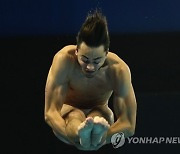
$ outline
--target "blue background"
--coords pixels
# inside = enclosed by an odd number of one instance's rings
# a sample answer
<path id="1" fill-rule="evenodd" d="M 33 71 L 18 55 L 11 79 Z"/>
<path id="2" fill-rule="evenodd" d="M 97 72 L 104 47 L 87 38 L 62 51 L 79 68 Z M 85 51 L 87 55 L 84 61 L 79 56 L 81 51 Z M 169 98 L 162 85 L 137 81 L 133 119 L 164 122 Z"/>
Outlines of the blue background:
<path id="1" fill-rule="evenodd" d="M 110 33 L 136 33 L 159 32 L 175 32 L 180 31 L 180 0 L 110 0 L 45 0 L 0 0 L 0 36 L 23 35 L 48 35 L 71 34 L 76 34 L 79 30 L 79 28 L 84 20 L 88 12 L 96 8 L 101 8 L 103 13 L 107 16 L 109 27 Z"/>

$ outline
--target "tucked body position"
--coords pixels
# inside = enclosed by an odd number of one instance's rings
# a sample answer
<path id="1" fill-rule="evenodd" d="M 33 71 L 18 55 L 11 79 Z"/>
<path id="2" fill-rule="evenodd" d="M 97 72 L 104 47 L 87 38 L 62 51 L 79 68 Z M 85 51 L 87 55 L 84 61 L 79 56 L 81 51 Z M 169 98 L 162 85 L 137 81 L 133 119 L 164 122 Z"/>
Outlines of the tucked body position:
<path id="1" fill-rule="evenodd" d="M 137 108 L 136 99 L 131 79 L 131 74 L 130 69 L 126 63 L 117 55 L 114 53 L 109 51 L 110 41 L 106 17 L 101 12 L 97 10 L 88 15 L 77 36 L 77 45 L 67 45 L 55 54 L 47 78 L 45 90 L 45 109 L 44 113 L 46 122 L 52 129 L 57 138 L 66 143 L 72 145 L 81 150 L 97 150 L 106 144 L 111 144 L 111 138 L 113 134 L 123 132 L 126 137 L 132 136 L 135 132 L 136 120 L 136 112 Z M 111 110 L 109 103 L 113 103 L 112 105 L 113 109 Z M 109 102 L 111 95 L 113 101 Z"/>

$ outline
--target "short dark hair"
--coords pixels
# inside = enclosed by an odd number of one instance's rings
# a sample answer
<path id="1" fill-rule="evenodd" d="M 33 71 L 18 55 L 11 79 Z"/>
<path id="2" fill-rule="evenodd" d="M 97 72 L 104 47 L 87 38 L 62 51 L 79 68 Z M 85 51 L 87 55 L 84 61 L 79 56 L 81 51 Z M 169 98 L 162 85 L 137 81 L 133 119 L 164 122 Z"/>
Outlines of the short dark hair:
<path id="1" fill-rule="evenodd" d="M 103 15 L 101 11 L 96 9 L 93 13 L 90 12 L 87 17 L 85 21 L 82 25 L 78 34 L 76 38 L 77 40 L 77 45 L 78 49 L 79 47 L 82 42 L 84 42 L 89 46 L 93 47 L 97 47 L 101 45 L 104 45 L 105 51 L 107 51 L 109 49 L 110 41 L 108 29 L 106 17 Z"/>

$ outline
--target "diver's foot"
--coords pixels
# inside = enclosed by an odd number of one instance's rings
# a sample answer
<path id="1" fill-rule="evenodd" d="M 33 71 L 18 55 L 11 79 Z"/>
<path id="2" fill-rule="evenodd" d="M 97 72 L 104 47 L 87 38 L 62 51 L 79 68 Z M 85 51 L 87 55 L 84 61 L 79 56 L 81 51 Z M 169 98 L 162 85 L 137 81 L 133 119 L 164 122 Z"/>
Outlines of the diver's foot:
<path id="1" fill-rule="evenodd" d="M 87 119 L 79 125 L 78 130 L 78 134 L 80 138 L 80 144 L 84 147 L 90 147 L 91 143 L 91 134 L 93 127 L 93 118 L 91 117 L 87 117 L 89 118 L 85 118 Z"/>
<path id="2" fill-rule="evenodd" d="M 100 143 L 103 136 L 107 131 L 110 126 L 106 120 L 102 117 L 97 116 L 95 117 L 94 118 L 94 124 L 92 132 L 92 145 L 95 146 L 96 146 Z"/>

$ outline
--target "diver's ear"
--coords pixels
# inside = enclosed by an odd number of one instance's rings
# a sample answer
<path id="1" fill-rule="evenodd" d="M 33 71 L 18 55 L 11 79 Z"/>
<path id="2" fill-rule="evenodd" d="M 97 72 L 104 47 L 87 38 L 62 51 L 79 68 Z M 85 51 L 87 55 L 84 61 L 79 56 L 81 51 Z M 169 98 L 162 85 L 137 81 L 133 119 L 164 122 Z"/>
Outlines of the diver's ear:
<path id="1" fill-rule="evenodd" d="M 106 57 L 109 51 L 109 49 L 108 49 L 104 52 L 106 52 L 106 56 L 105 54 Z"/>
<path id="2" fill-rule="evenodd" d="M 78 49 L 75 50 L 75 54 L 77 57 L 78 51 Z"/>

